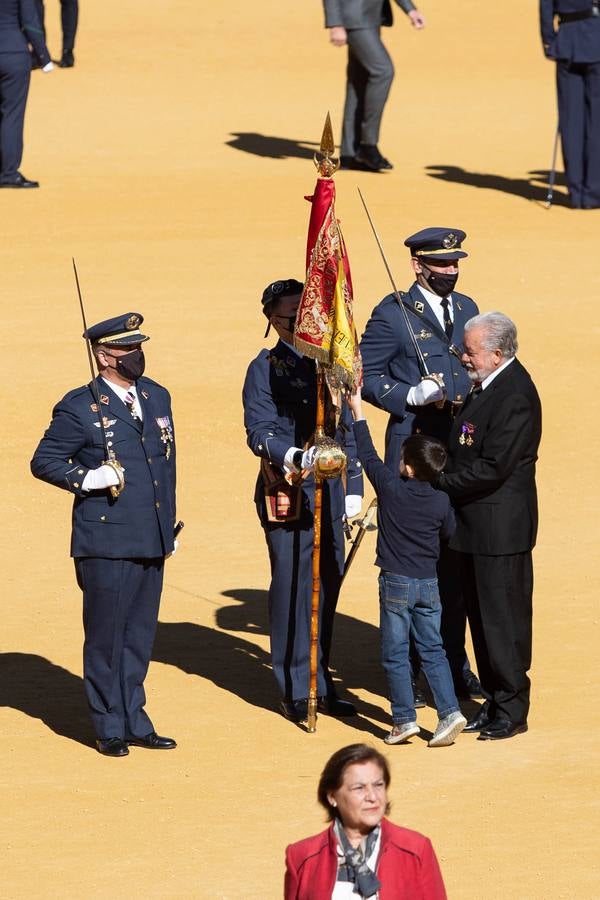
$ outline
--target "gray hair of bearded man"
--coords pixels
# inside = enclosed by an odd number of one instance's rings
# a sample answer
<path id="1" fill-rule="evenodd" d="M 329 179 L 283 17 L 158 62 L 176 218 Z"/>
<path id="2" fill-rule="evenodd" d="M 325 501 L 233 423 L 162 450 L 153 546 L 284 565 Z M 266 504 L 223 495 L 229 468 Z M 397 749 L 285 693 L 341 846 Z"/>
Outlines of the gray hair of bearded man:
<path id="1" fill-rule="evenodd" d="M 468 320 L 465 326 L 465 333 L 475 328 L 481 328 L 483 332 L 482 342 L 484 349 L 491 351 L 499 349 L 505 359 L 511 359 L 516 355 L 518 348 L 517 331 L 516 326 L 510 318 L 501 312 L 494 311 L 477 315 Z"/>

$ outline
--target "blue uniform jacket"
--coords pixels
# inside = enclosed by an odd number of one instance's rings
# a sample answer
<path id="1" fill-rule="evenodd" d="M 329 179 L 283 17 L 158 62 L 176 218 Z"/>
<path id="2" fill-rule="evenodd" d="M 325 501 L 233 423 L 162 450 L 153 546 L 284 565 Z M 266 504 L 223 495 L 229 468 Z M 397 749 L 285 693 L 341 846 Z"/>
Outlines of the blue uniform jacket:
<path id="1" fill-rule="evenodd" d="M 138 397 L 143 413 L 143 422 L 135 421 L 124 403 L 101 378 L 96 379 L 107 438 L 125 471 L 125 488 L 118 498 L 113 498 L 108 489 L 84 492 L 81 487 L 87 472 L 100 466 L 106 458 L 95 400 L 90 385 L 80 387 L 68 393 L 54 408 L 52 420 L 31 461 L 31 469 L 34 476 L 74 494 L 72 525 L 71 557 L 131 558 L 157 558 L 172 552 L 175 517 L 175 446 L 170 397 L 166 388 L 143 376 L 136 383 Z"/>
<path id="2" fill-rule="evenodd" d="M 399 457 L 399 442 L 417 430 L 446 441 L 451 424 L 446 415 L 443 419 L 432 405 L 421 407 L 407 405 L 406 398 L 410 387 L 419 383 L 421 374 L 414 346 L 409 336 L 402 312 L 394 295 L 388 295 L 375 308 L 368 322 L 360 344 L 364 370 L 363 396 L 368 401 L 391 414 L 386 435 L 386 463 L 395 465 Z M 448 401 L 463 401 L 470 389 L 470 381 L 458 357 L 449 352 L 451 343 L 415 282 L 407 294 L 403 294 L 408 316 L 430 373 L 443 373 Z M 461 352 L 465 322 L 479 312 L 473 299 L 452 291 L 454 325 L 452 342 Z"/>
<path id="3" fill-rule="evenodd" d="M 562 23 L 555 32 L 554 17 L 560 13 L 577 13 L 592 10 L 592 0 L 540 0 L 540 25 L 543 44 L 548 46 L 547 54 L 548 58 L 578 63 L 592 63 L 600 61 L 600 15 L 582 20 Z"/>
<path id="4" fill-rule="evenodd" d="M 28 41 L 32 45 L 43 66 L 50 61 L 50 56 L 46 46 L 43 29 L 34 0 L 0 0 L 0 52 L 23 52 L 29 54 Z"/>
<path id="5" fill-rule="evenodd" d="M 314 435 L 316 411 L 316 374 L 314 361 L 297 355 L 280 340 L 272 350 L 263 350 L 249 366 L 243 389 L 244 420 L 248 445 L 255 455 L 268 459 L 276 466 L 283 467 L 285 453 L 292 447 L 304 448 L 310 444 Z M 348 455 L 346 493 L 363 496 L 362 466 L 356 457 L 356 448 L 349 409 L 344 404 L 339 426 L 335 438 Z M 344 490 L 341 478 L 325 480 L 329 490 L 332 520 L 341 517 L 344 512 Z M 260 475 L 256 486 L 255 501 L 261 506 L 264 497 Z M 304 493 L 314 494 L 314 480 L 311 474 L 303 483 Z"/>

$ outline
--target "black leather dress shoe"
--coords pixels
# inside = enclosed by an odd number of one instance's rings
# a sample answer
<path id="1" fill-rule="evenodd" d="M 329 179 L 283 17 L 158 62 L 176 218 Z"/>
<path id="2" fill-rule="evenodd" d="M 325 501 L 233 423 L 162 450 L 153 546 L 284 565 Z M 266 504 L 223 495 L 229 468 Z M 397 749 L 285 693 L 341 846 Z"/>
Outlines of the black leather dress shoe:
<path id="1" fill-rule="evenodd" d="M 498 740 L 511 738 L 519 734 L 527 732 L 528 727 L 526 722 L 517 723 L 502 717 L 497 717 L 487 726 L 481 730 L 479 735 L 478 740 Z"/>
<path id="2" fill-rule="evenodd" d="M 355 161 L 371 171 L 378 172 L 384 170 L 388 170 L 393 168 L 392 164 L 382 156 L 378 149 L 377 145 L 361 144 L 355 156 Z"/>
<path id="3" fill-rule="evenodd" d="M 117 737 L 106 739 L 98 739 L 96 742 L 96 747 L 99 753 L 107 756 L 116 757 L 122 757 L 129 754 L 129 750 L 126 742 Z"/>
<path id="4" fill-rule="evenodd" d="M 143 747 L 143 748 L 163 750 L 172 749 L 177 746 L 176 742 L 173 738 L 159 736 L 156 732 L 153 732 L 143 738 L 137 737 L 127 739 L 127 743 L 131 746 Z"/>
<path id="5" fill-rule="evenodd" d="M 39 188 L 39 182 L 27 179 L 18 171 L 15 176 L 9 177 L 0 177 L 0 188 Z"/>
<path id="6" fill-rule="evenodd" d="M 298 723 L 305 722 L 308 715 L 308 699 L 299 699 L 294 701 L 286 700 L 282 700 L 280 703 L 280 710 L 285 718 L 293 722 Z"/>
<path id="7" fill-rule="evenodd" d="M 489 726 L 495 718 L 495 715 L 491 714 L 490 709 L 490 705 L 486 701 L 480 708 L 477 714 L 468 723 L 462 731 L 468 733 L 477 732 Z"/>
<path id="8" fill-rule="evenodd" d="M 458 699 L 483 699 L 480 681 L 472 671 L 468 670 L 460 675 L 462 676 L 454 682 L 455 692 Z"/>
<path id="9" fill-rule="evenodd" d="M 415 709 L 420 708 L 425 708 L 427 705 L 426 698 L 423 692 L 415 681 L 412 681 L 413 699 L 413 704 Z"/>
<path id="10" fill-rule="evenodd" d="M 363 166 L 369 171 L 378 172 L 381 170 L 381 156 L 376 145 L 361 144 L 355 156 L 355 160 Z"/>
<path id="11" fill-rule="evenodd" d="M 74 56 L 72 50 L 65 50 L 62 54 L 61 60 L 58 62 L 58 66 L 62 68 L 69 68 L 74 66 Z"/>
<path id="12" fill-rule="evenodd" d="M 351 702 L 339 699 L 336 695 L 330 695 L 323 697 L 319 697 L 317 703 L 317 712 L 339 718 L 356 716 L 357 712 L 356 707 Z"/>

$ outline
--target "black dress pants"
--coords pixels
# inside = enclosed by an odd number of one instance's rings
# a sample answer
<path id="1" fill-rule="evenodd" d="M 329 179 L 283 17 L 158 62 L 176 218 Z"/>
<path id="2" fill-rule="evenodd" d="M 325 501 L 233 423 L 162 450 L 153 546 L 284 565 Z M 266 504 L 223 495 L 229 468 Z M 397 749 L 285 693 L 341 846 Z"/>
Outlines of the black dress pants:
<path id="1" fill-rule="evenodd" d="M 483 694 L 490 703 L 492 713 L 517 723 L 526 722 L 529 709 L 530 695 L 530 681 L 527 673 L 531 665 L 532 641 L 532 608 L 533 574 L 531 551 L 522 554 L 499 556 L 485 556 L 459 553 L 461 580 L 467 606 L 467 610 L 479 676 Z"/>
<path id="2" fill-rule="evenodd" d="M 566 177 L 572 206 L 578 208 L 600 208 L 600 63 L 582 63 L 557 61 L 557 87 L 561 140 Z"/>
<path id="3" fill-rule="evenodd" d="M 31 66 L 31 58 L 27 52 L 0 52 L 0 177 L 10 179 L 16 175 L 21 163 L 23 152 L 23 133 L 25 112 L 30 80 Z"/>

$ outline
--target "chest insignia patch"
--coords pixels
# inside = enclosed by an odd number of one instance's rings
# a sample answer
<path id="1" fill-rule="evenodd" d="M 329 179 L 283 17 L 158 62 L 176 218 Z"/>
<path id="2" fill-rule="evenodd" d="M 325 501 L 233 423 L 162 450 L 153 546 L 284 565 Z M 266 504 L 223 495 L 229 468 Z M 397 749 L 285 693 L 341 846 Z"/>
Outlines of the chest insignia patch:
<path id="1" fill-rule="evenodd" d="M 424 329 L 422 329 L 419 333 L 415 334 L 416 338 L 420 340 L 426 340 L 432 337 L 432 333 L 428 332 Z"/>
<path id="2" fill-rule="evenodd" d="M 105 415 L 102 419 L 102 423 L 105 428 L 111 427 L 116 423 L 117 419 L 109 419 Z M 100 421 L 96 421 L 93 423 L 95 427 L 100 428 Z"/>
<path id="3" fill-rule="evenodd" d="M 275 356 L 269 356 L 268 359 L 270 364 L 275 370 L 276 375 L 280 377 L 284 375 L 289 375 L 290 373 L 288 363 L 284 360 Z"/>
<path id="4" fill-rule="evenodd" d="M 291 381 L 290 380 L 290 385 L 298 389 L 301 389 L 306 387 L 308 383 L 304 381 L 298 377 Z"/>

